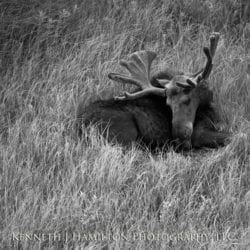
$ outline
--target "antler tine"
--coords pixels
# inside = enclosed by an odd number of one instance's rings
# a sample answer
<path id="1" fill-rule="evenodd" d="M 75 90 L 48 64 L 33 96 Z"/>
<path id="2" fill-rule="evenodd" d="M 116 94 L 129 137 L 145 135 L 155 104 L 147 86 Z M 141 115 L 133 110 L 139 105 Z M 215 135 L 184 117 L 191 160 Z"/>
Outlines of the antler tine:
<path id="1" fill-rule="evenodd" d="M 123 97 L 115 97 L 120 100 L 129 99 L 136 99 L 146 95 L 153 94 L 163 96 L 165 96 L 165 90 L 157 88 L 151 85 L 150 78 L 150 70 L 152 62 L 156 58 L 156 53 L 149 51 L 138 51 L 129 56 L 129 60 L 121 60 L 120 65 L 126 68 L 130 72 L 130 76 L 121 75 L 116 73 L 111 73 L 107 76 L 112 79 L 120 82 L 134 84 L 140 87 L 142 90 L 138 92 L 130 94 L 126 92 Z"/>
<path id="2" fill-rule="evenodd" d="M 218 44 L 219 39 L 220 37 L 220 33 L 216 32 L 213 32 L 210 37 L 210 54 L 212 58 L 214 57 Z"/>
<path id="3" fill-rule="evenodd" d="M 210 74 L 211 73 L 213 64 L 212 63 L 212 59 L 209 49 L 206 47 L 205 46 L 203 50 L 207 58 L 207 61 L 204 69 L 201 75 L 201 79 L 207 79 Z"/>
<path id="4" fill-rule="evenodd" d="M 120 65 L 124 67 L 128 70 L 130 74 L 132 79 L 143 89 L 151 87 L 150 78 L 150 70 L 152 62 L 155 58 L 157 54 L 151 51 L 138 51 L 140 52 L 136 52 L 131 55 L 130 56 L 128 61 L 122 60 L 121 59 Z"/>
<path id="5" fill-rule="evenodd" d="M 204 49 L 203 50 L 207 58 L 207 60 L 206 64 L 204 68 L 198 76 L 197 81 L 198 82 L 202 79 L 207 79 L 209 76 L 212 70 L 213 64 L 212 65 L 212 60 L 215 54 L 217 47 L 220 35 L 218 32 L 213 32 L 210 37 L 210 48 L 204 47 Z"/>
<path id="6" fill-rule="evenodd" d="M 149 82 L 150 74 L 150 68 L 153 60 L 155 59 L 156 55 L 154 52 L 150 51 L 139 51 L 134 53 L 130 56 L 128 60 L 122 60 L 120 61 L 120 65 L 124 67 L 130 72 L 130 76 L 125 75 L 117 73 L 109 73 L 108 76 L 110 79 L 118 82 L 134 84 L 142 88 L 142 89 L 146 88 L 144 86 L 150 87 L 150 80 Z"/>

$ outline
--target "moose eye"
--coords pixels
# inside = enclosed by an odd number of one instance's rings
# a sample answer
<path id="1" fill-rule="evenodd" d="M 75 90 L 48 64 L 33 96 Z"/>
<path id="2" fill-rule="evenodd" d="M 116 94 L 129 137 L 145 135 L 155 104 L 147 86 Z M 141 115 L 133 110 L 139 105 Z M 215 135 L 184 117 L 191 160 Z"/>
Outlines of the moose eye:
<path id="1" fill-rule="evenodd" d="M 172 97 L 173 96 L 176 96 L 178 93 L 179 92 L 175 89 L 174 88 L 171 92 Z"/>
<path id="2" fill-rule="evenodd" d="M 190 104 L 191 100 L 192 99 L 188 98 L 184 100 L 183 103 L 183 104 L 188 105 Z"/>

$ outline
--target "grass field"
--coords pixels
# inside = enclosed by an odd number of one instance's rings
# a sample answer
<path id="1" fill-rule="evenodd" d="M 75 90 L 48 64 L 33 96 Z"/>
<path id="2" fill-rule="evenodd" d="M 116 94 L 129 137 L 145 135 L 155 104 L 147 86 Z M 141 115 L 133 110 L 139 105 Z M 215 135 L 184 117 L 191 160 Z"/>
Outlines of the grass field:
<path id="1" fill-rule="evenodd" d="M 0 191 L 0 249 L 201 249 L 250 249 L 250 32 L 250 7 L 248 1 L 183 0 L 179 1 L 122 1 L 102 0 L 68 1 L 4 0 L 0 3 Z M 118 61 L 130 53 L 143 48 L 156 51 L 158 56 L 153 66 L 154 70 L 159 70 L 165 65 L 187 71 L 195 71 L 205 62 L 202 47 L 209 44 L 209 34 L 214 31 L 220 31 L 221 38 L 215 58 L 213 71 L 210 77 L 210 86 L 215 96 L 215 104 L 227 129 L 233 133 L 230 144 L 217 150 L 203 150 L 182 154 L 171 151 L 154 154 L 134 148 L 126 150 L 116 145 L 109 144 L 91 130 L 91 140 L 87 143 L 76 140 L 73 127 L 76 105 L 81 99 L 86 104 L 97 99 L 105 99 L 121 92 L 121 87 L 108 79 L 107 74 L 112 71 L 121 71 Z"/>

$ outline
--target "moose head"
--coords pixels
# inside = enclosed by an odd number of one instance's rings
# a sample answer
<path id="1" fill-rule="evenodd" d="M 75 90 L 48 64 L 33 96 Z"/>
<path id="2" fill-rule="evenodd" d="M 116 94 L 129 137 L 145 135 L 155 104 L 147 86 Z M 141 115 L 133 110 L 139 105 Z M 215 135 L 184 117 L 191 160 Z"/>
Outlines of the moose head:
<path id="1" fill-rule="evenodd" d="M 210 38 L 210 48 L 204 47 L 203 51 L 206 55 L 207 61 L 204 68 L 193 74 L 187 73 L 180 73 L 174 76 L 170 79 L 166 79 L 162 78 L 156 79 L 158 83 L 161 87 L 155 87 L 150 80 L 150 71 L 151 65 L 156 56 L 156 53 L 149 51 L 139 51 L 131 54 L 128 60 L 121 60 L 119 64 L 129 70 L 130 76 L 124 75 L 117 73 L 111 73 L 107 76 L 112 80 L 123 83 L 129 83 L 137 86 L 141 89 L 137 92 L 131 93 L 125 92 L 123 96 L 114 98 L 121 100 L 130 100 L 137 99 L 150 94 L 166 98 L 166 104 L 172 109 L 172 135 L 174 140 L 180 145 L 185 148 L 191 148 L 191 140 L 197 108 L 208 99 L 212 99 L 212 93 L 206 88 L 207 82 L 206 81 L 210 74 L 212 69 L 212 59 L 214 56 L 217 46 L 219 38 L 219 33 L 213 33 Z"/>

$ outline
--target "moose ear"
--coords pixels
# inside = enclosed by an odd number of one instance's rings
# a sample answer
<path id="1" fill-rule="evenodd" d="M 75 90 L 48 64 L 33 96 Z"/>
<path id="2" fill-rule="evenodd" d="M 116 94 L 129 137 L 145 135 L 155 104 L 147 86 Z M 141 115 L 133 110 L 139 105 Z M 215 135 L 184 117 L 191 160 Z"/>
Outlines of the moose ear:
<path id="1" fill-rule="evenodd" d="M 196 87 L 195 81 L 194 83 L 192 80 L 188 79 L 187 78 L 186 82 L 176 82 L 176 85 L 179 87 L 186 89 L 192 89 Z"/>
<path id="2" fill-rule="evenodd" d="M 196 83 L 189 79 L 186 80 L 187 82 L 190 86 L 190 87 L 194 88 L 198 85 Z"/>
<path id="3" fill-rule="evenodd" d="M 192 88 L 189 84 L 180 82 L 176 82 L 176 86 L 177 86 L 184 89 L 191 89 Z"/>
<path id="4" fill-rule="evenodd" d="M 159 84 L 163 87 L 166 87 L 167 84 L 169 84 L 170 80 L 166 79 L 160 79 L 158 78 L 156 79 Z"/>

